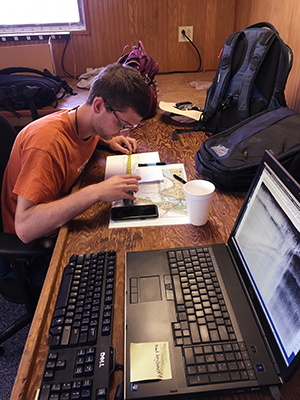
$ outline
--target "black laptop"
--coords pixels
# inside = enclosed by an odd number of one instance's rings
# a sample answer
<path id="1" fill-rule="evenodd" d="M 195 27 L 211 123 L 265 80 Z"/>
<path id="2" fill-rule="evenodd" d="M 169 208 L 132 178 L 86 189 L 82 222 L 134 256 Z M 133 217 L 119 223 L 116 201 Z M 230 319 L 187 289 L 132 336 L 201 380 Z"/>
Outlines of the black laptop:
<path id="1" fill-rule="evenodd" d="M 270 154 L 266 152 L 233 229 L 227 244 L 222 244 L 126 253 L 125 302 L 125 399 L 137 399 L 157 397 L 162 399 L 177 398 L 188 399 L 254 390 L 275 389 L 288 379 L 299 366 L 300 328 L 300 186 Z"/>

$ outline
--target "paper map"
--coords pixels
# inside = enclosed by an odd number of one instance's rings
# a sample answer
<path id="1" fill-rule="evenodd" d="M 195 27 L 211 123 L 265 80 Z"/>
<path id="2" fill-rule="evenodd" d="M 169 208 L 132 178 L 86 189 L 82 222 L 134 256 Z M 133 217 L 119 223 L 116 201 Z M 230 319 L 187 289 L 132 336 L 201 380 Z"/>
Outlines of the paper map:
<path id="1" fill-rule="evenodd" d="M 174 178 L 172 174 L 176 174 L 186 180 L 186 176 L 183 164 L 172 164 L 168 165 L 160 166 L 163 174 L 163 181 L 154 183 L 143 183 L 139 185 L 139 191 L 135 194 L 136 200 L 133 204 L 156 204 L 159 211 L 159 218 L 142 220 L 120 221 L 110 221 L 109 228 L 122 227 L 153 226 L 162 225 L 184 224 L 189 223 L 186 207 L 186 203 L 183 188 L 183 184 Z M 113 202 L 113 207 L 121 206 L 123 205 L 123 201 Z"/>

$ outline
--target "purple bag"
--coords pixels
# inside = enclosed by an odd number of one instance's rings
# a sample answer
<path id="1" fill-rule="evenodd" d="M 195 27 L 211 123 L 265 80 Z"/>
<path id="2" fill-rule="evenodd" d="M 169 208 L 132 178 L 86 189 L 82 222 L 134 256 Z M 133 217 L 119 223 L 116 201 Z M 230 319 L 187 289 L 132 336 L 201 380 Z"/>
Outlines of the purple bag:
<path id="1" fill-rule="evenodd" d="M 132 52 L 124 53 L 128 45 L 125 46 L 121 55 L 117 62 L 124 65 L 129 66 L 137 70 L 141 75 L 144 79 L 147 86 L 148 86 L 151 98 L 149 113 L 146 118 L 151 118 L 156 114 L 157 102 L 157 96 L 156 81 L 154 81 L 154 77 L 158 72 L 158 64 L 146 53 L 142 42 L 140 40 L 137 46 L 133 46 Z"/>

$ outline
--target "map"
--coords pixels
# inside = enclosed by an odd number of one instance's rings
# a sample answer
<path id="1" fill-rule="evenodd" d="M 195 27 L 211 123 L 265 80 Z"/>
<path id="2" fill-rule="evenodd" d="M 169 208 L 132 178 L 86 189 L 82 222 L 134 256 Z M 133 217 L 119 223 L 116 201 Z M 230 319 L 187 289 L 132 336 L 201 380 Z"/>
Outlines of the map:
<path id="1" fill-rule="evenodd" d="M 163 174 L 163 181 L 152 183 L 144 183 L 139 185 L 139 191 L 135 194 L 136 200 L 134 204 L 156 204 L 159 211 L 159 219 L 150 219 L 118 222 L 110 221 L 110 227 L 149 226 L 161 225 L 184 224 L 189 223 L 186 207 L 186 203 L 183 188 L 183 184 L 174 178 L 173 173 L 186 180 L 186 176 L 183 164 L 173 164 L 169 165 L 160 166 Z M 112 203 L 114 207 L 123 205 L 122 201 Z"/>

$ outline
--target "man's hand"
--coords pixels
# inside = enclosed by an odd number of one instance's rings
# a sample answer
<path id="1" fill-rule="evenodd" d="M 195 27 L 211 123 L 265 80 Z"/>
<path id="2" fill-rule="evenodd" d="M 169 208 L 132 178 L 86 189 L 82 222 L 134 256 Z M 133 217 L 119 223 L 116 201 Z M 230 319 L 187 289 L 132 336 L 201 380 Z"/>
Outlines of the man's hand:
<path id="1" fill-rule="evenodd" d="M 140 176 L 127 174 L 125 175 L 115 175 L 110 178 L 99 183 L 99 189 L 101 186 L 101 196 L 100 201 L 115 201 L 123 199 L 128 199 L 135 200 L 135 196 L 129 193 L 130 192 L 135 193 L 139 191 L 139 185 L 138 181 L 142 178 Z"/>
<path id="2" fill-rule="evenodd" d="M 108 147 L 112 150 L 121 152 L 127 154 L 131 154 L 136 152 L 137 148 L 137 144 L 136 140 L 130 137 L 127 137 L 123 135 L 113 137 L 110 141 L 106 141 Z"/>

